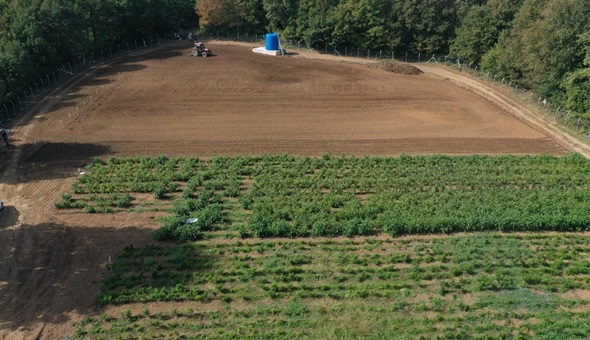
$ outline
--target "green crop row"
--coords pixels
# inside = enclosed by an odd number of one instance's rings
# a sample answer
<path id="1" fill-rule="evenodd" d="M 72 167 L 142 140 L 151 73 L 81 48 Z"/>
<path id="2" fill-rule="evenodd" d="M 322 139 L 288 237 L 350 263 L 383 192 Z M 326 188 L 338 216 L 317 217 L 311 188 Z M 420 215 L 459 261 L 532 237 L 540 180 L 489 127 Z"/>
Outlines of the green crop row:
<path id="1" fill-rule="evenodd" d="M 157 239 L 195 240 L 203 236 L 203 232 L 219 230 L 238 231 L 241 237 L 284 237 L 372 235 L 383 232 L 393 235 L 488 230 L 523 231 L 543 230 L 572 231 L 589 230 L 590 223 L 590 162 L 578 154 L 563 157 L 543 156 L 403 156 L 396 158 L 374 157 L 335 157 L 327 155 L 320 158 L 280 156 L 242 157 L 218 157 L 204 162 L 195 158 L 169 158 L 164 157 L 97 160 L 91 163 L 73 186 L 74 197 L 71 201 L 93 202 L 98 208 L 112 206 L 100 200 L 114 193 L 153 193 L 157 199 L 172 201 L 175 207 L 159 233 Z M 59 208 L 79 208 L 83 204 L 73 205 L 64 200 L 58 203 Z M 185 223 L 188 218 L 199 218 L 199 222 L 193 225 Z"/>

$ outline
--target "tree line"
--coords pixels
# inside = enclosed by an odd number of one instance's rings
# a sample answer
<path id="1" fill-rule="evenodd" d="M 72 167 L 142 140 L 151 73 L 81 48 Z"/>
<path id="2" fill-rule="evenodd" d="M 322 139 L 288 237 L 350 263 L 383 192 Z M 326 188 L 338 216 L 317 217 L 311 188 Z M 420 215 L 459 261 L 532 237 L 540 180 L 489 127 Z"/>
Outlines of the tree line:
<path id="1" fill-rule="evenodd" d="M 82 55 L 89 55 L 122 42 L 154 36 L 186 27 L 195 27 L 198 23 L 194 0 L 0 0 L 0 105 L 14 98 L 41 77 L 67 62 Z"/>
<path id="2" fill-rule="evenodd" d="M 196 6 L 204 29 L 214 32 L 231 30 L 246 33 L 280 32 L 283 38 L 302 41 L 309 46 L 323 46 L 390 50 L 399 54 L 405 52 L 418 52 L 425 54 L 441 53 L 481 67 L 492 74 L 509 79 L 572 112 L 572 117 L 590 117 L 590 1 L 584 0 L 311 0 L 196 0 Z"/>
<path id="3" fill-rule="evenodd" d="M 259 34 L 271 31 L 279 32 L 283 38 L 302 41 L 310 46 L 323 46 L 390 50 L 397 53 L 418 52 L 425 54 L 441 53 L 481 67 L 493 74 L 507 78 L 572 112 L 572 116 L 590 118 L 590 10 L 590 1 L 582 0 L 274 0 L 0 0 L 0 104 L 9 100 L 51 70 L 73 58 L 127 41 L 183 28 L 196 28 L 200 20 L 202 30 L 212 32 L 228 31 Z"/>

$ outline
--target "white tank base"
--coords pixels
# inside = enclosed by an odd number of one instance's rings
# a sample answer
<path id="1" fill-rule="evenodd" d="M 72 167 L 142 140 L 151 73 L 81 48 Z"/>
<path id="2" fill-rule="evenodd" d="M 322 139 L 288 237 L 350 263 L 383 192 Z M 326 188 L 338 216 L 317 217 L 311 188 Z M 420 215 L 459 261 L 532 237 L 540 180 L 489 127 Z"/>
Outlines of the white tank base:
<path id="1" fill-rule="evenodd" d="M 283 55 L 284 55 L 284 50 L 266 50 L 266 48 L 264 47 L 258 47 L 251 50 L 255 53 L 256 53 L 274 56 Z"/>

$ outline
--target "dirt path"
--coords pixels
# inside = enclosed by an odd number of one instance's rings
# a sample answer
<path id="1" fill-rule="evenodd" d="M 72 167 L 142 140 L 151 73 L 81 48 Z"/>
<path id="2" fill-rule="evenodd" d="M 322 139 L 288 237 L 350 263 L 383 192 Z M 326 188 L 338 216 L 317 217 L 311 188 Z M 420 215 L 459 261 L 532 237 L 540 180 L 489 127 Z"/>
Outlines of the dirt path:
<path id="1" fill-rule="evenodd" d="M 467 75 L 445 67 L 438 66 L 435 64 L 422 64 L 419 67 L 430 76 L 434 76 L 449 82 L 452 84 L 468 90 L 479 95 L 486 100 L 490 101 L 494 105 L 511 114 L 535 129 L 547 134 L 552 138 L 560 145 L 572 152 L 578 153 L 590 159 L 590 146 L 573 137 L 562 129 L 551 120 L 534 112 L 530 105 L 519 100 L 506 95 L 501 92 L 497 89 Z"/>
<path id="2" fill-rule="evenodd" d="M 14 127 L 14 144 L 1 177 L 0 192 L 7 205 L 0 218 L 0 339 L 62 338 L 73 333 L 72 322 L 88 316 L 96 316 L 103 311 L 95 302 L 108 259 L 130 243 L 140 246 L 150 242 L 150 232 L 159 225 L 146 214 L 89 215 L 58 212 L 53 205 L 75 180 L 77 166 L 95 156 L 173 153 L 206 156 L 218 154 L 286 153 L 319 155 L 324 152 L 390 155 L 414 150 L 418 153 L 448 152 L 463 153 L 565 153 L 564 147 L 589 157 L 588 148 L 536 116 L 523 105 L 465 75 L 431 65 L 419 65 L 435 82 L 423 78 L 380 78 L 379 70 L 366 70 L 361 64 L 374 61 L 340 58 L 301 51 L 291 59 L 273 61 L 243 52 L 250 44 L 212 42 L 219 56 L 208 59 L 187 59 L 183 46 L 155 53 L 148 58 L 137 55 L 96 66 L 72 78 L 21 117 Z M 87 113 L 62 126 L 68 110 L 72 110 L 75 94 L 72 89 L 93 91 L 95 86 L 120 71 L 120 76 L 110 86 L 103 100 L 90 106 Z M 240 76 L 246 76 L 270 85 L 256 89 L 254 83 L 239 84 Z M 281 110 L 269 104 L 258 104 L 269 97 L 284 100 Z M 170 132 L 159 134 L 162 119 L 168 119 Z M 281 78 L 266 70 L 278 69 L 274 62 L 286 62 L 280 65 Z M 437 95 L 437 86 L 450 85 L 445 95 Z M 428 94 L 414 94 L 407 89 L 422 89 Z M 191 61 L 193 69 L 178 71 Z M 42 147 L 35 146 L 34 140 L 45 140 Z M 170 112 L 178 113 L 177 119 L 169 119 Z M 319 72 L 323 77 L 321 81 L 314 78 Z M 463 100 L 460 110 L 455 100 Z M 433 109 L 432 100 L 440 101 Z M 148 108 L 143 104 L 153 98 Z M 440 131 L 440 126 L 447 126 L 448 130 Z"/>

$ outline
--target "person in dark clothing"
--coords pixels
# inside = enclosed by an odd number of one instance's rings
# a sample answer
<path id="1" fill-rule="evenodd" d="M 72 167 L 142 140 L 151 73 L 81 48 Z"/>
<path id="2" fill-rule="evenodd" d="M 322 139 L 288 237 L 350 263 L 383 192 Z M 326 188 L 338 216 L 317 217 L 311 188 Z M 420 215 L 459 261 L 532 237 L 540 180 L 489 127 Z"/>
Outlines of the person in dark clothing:
<path id="1" fill-rule="evenodd" d="M 5 143 L 6 147 L 10 146 L 8 139 L 8 135 L 10 131 L 9 130 L 2 127 L 0 127 L 0 135 Z"/>

